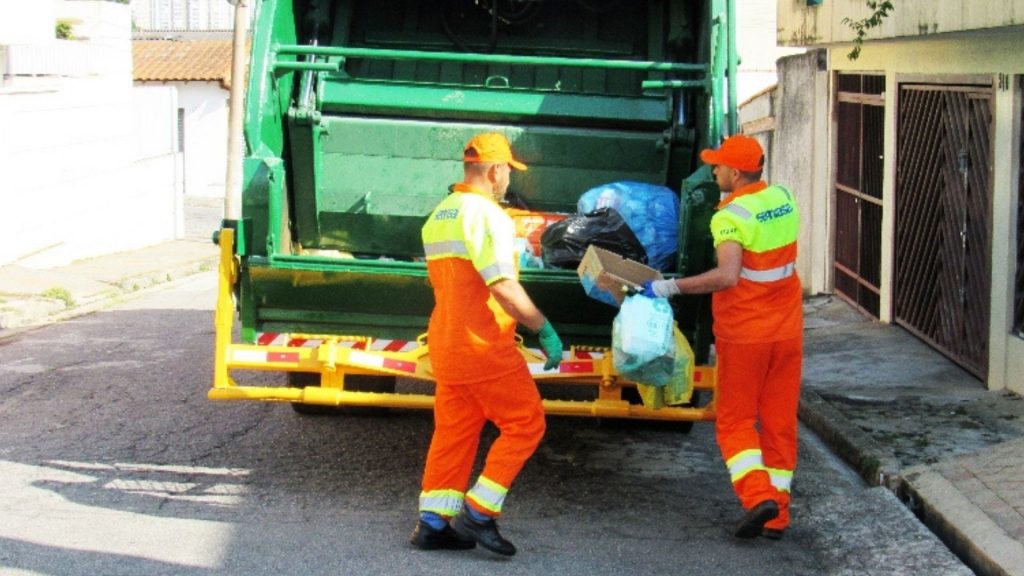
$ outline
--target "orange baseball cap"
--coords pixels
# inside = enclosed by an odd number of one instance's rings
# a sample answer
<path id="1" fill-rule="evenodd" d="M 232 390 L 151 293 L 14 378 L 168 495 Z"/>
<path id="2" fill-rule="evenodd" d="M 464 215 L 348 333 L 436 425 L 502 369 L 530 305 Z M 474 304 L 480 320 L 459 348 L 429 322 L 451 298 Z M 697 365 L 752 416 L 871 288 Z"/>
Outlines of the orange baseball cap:
<path id="1" fill-rule="evenodd" d="M 506 163 L 515 169 L 524 171 L 528 168 L 525 164 L 514 159 L 512 153 L 509 142 L 505 136 L 499 133 L 483 133 L 475 136 L 468 142 L 464 150 L 464 162 L 473 163 Z"/>
<path id="2" fill-rule="evenodd" d="M 711 165 L 724 165 L 745 172 L 757 172 L 763 168 L 764 160 L 764 154 L 762 148 L 756 139 L 743 135 L 735 135 L 726 139 L 717 150 L 705 149 L 700 152 L 700 159 L 705 163 Z"/>

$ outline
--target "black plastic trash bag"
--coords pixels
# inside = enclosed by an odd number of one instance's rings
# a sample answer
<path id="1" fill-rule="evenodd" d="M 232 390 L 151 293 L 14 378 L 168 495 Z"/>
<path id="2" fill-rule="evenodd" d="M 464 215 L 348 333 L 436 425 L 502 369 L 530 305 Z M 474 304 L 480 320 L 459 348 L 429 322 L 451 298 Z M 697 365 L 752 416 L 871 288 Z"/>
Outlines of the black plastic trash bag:
<path id="1" fill-rule="evenodd" d="M 592 244 L 634 261 L 646 264 L 647 256 L 644 248 L 636 236 L 616 210 L 606 207 L 581 215 L 575 215 L 547 227 L 541 237 L 541 254 L 544 265 L 552 267 L 574 269 L 578 267 L 588 247 Z"/>

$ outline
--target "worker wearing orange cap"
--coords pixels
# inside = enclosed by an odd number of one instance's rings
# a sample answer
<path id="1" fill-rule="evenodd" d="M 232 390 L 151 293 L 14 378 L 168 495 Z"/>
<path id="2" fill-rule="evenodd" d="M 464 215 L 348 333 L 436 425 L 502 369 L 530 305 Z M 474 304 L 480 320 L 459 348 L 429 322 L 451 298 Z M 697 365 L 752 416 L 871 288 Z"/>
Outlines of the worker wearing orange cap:
<path id="1" fill-rule="evenodd" d="M 508 140 L 499 133 L 481 133 L 470 140 L 463 151 L 464 181 L 451 187 L 451 193 L 431 212 L 422 231 L 429 280 L 435 294 L 435 306 L 428 325 L 428 343 L 436 385 L 434 410 L 435 428 L 428 453 L 419 501 L 420 519 L 410 541 L 420 549 L 468 549 L 478 544 L 501 555 L 512 556 L 517 549 L 499 534 L 496 523 L 509 488 L 542 439 L 546 425 L 539 391 L 514 338 L 517 322 L 538 333 L 541 346 L 548 358 L 544 370 L 557 369 L 562 357 L 562 343 L 553 326 L 537 308 L 518 281 L 514 243 L 514 223 L 498 204 L 508 189 L 512 169 L 527 170 L 527 166 L 514 158 Z M 490 448 L 477 482 L 467 490 L 484 422 L 492 421 L 501 432 Z"/>
<path id="2" fill-rule="evenodd" d="M 797 415 L 802 359 L 802 287 L 795 271 L 799 217 L 793 194 L 783 187 L 761 181 L 764 158 L 762 148 L 754 138 L 740 135 L 727 138 L 718 150 L 703 149 L 700 159 L 713 166 L 715 180 L 725 196 L 710 223 L 717 254 L 717 267 L 696 276 L 648 282 L 643 291 L 649 297 L 670 297 L 677 294 L 713 293 L 712 300 L 717 357 L 718 389 L 716 408 L 716 437 L 737 494 L 746 512 L 733 533 L 743 539 L 760 535 L 777 540 L 789 524 L 790 489 L 797 456 Z"/>

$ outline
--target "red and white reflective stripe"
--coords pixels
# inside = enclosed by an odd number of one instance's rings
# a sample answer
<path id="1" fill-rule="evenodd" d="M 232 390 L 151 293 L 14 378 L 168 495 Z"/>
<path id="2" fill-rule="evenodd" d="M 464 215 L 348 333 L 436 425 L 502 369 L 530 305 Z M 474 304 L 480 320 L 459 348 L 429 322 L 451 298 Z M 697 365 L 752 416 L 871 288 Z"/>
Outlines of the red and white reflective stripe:
<path id="1" fill-rule="evenodd" d="M 392 352 L 410 352 L 418 347 L 417 341 L 411 341 L 391 339 L 374 339 L 369 342 L 365 341 L 344 340 L 336 343 L 340 347 L 361 350 Z M 314 348 L 319 347 L 324 340 L 320 339 L 289 338 L 287 334 L 268 332 L 259 334 L 256 344 L 263 346 L 280 346 Z"/>
<path id="2" fill-rule="evenodd" d="M 348 358 L 350 363 L 366 367 L 379 368 L 402 371 L 412 373 L 416 372 L 416 363 L 387 358 L 374 354 L 370 354 L 359 351 L 351 351 Z"/>
<path id="3" fill-rule="evenodd" d="M 545 370 L 544 367 L 545 362 L 528 362 L 527 365 L 531 375 L 544 374 L 550 375 L 559 374 L 583 374 L 594 373 L 597 368 L 597 364 L 593 360 L 601 358 L 603 353 L 577 353 L 575 359 L 571 360 L 566 360 L 567 355 L 564 351 L 562 358 L 557 369 Z M 542 350 L 534 349 L 529 349 L 535 354 L 539 356 L 543 356 Z"/>
<path id="4" fill-rule="evenodd" d="M 316 348 L 321 342 L 321 340 L 309 340 L 301 338 L 289 338 L 287 334 L 267 332 L 269 333 L 261 333 L 256 340 L 256 344 L 262 346 L 280 346 L 297 347 Z"/>
<path id="5" fill-rule="evenodd" d="M 528 363 L 527 365 L 531 375 L 546 374 L 550 375 L 559 374 L 587 374 L 594 373 L 596 369 L 596 364 L 592 361 L 566 361 L 562 360 L 557 369 L 547 370 L 544 369 L 545 362 Z"/>
<path id="6" fill-rule="evenodd" d="M 576 351 L 575 353 L 574 360 L 599 360 L 605 357 L 605 353 L 600 351 Z M 538 356 L 545 356 L 544 352 L 537 348 L 528 348 L 529 351 Z M 570 353 L 563 351 L 563 362 Z"/>
<path id="7" fill-rule="evenodd" d="M 297 352 L 266 352 L 258 350 L 233 350 L 231 354 L 231 361 L 238 363 L 297 363 L 300 359 L 300 354 Z"/>

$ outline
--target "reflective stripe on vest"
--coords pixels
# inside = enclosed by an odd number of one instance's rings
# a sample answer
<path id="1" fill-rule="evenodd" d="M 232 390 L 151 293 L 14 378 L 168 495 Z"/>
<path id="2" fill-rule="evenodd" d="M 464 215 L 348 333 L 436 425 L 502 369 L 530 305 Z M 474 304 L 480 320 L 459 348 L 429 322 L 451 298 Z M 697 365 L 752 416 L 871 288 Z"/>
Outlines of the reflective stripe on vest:
<path id="1" fill-rule="evenodd" d="M 750 449 L 739 452 L 727 461 L 726 464 L 729 469 L 732 483 L 736 483 L 748 474 L 752 472 L 765 469 L 762 458 L 762 451 L 758 449 Z"/>
<path id="2" fill-rule="evenodd" d="M 748 220 L 753 214 L 745 208 L 735 203 L 730 203 L 722 209 L 727 210 L 735 214 L 744 220 Z"/>
<path id="3" fill-rule="evenodd" d="M 754 282 L 764 283 L 778 281 L 792 276 L 795 272 L 795 263 L 791 262 L 781 266 L 765 270 L 758 270 L 742 267 L 740 274 L 741 277 Z"/>
<path id="4" fill-rule="evenodd" d="M 495 279 L 505 277 L 516 277 L 517 273 L 515 265 L 499 262 L 483 268 L 479 272 L 485 283 L 488 284 Z"/>
<path id="5" fill-rule="evenodd" d="M 464 501 L 464 493 L 454 490 L 431 490 L 433 491 L 421 492 L 419 500 L 419 510 L 422 512 L 433 512 L 444 517 L 453 517 L 462 510 Z"/>
<path id="6" fill-rule="evenodd" d="M 450 241 L 442 241 L 427 243 L 424 244 L 425 255 L 429 258 L 436 258 L 456 256 L 463 257 L 468 257 L 469 254 L 464 241 L 452 240 Z"/>
<path id="7" fill-rule="evenodd" d="M 493 481 L 481 475 L 477 482 L 473 487 L 465 496 L 485 510 L 497 515 L 501 513 L 503 503 L 508 491 L 508 489 Z"/>
<path id="8" fill-rule="evenodd" d="M 740 277 L 752 282 L 767 283 L 785 279 L 795 275 L 796 243 L 799 223 L 797 210 L 791 192 L 780 186 L 770 186 L 757 192 L 737 197 L 721 208 L 720 213 L 728 213 L 728 217 L 722 215 L 718 225 L 722 227 L 732 225 L 740 233 L 732 235 L 743 245 L 744 251 Z"/>
<path id="9" fill-rule="evenodd" d="M 514 226 L 512 221 L 490 197 L 479 191 L 462 184 L 438 205 L 428 218 L 421 231 L 425 255 L 428 262 L 448 258 L 457 258 L 471 261 L 473 266 L 488 285 L 502 278 L 517 278 L 514 242 Z"/>
<path id="10" fill-rule="evenodd" d="M 789 493 L 791 489 L 793 474 L 793 470 L 788 470 L 772 468 L 766 468 L 769 474 L 772 485 L 779 491 Z"/>

